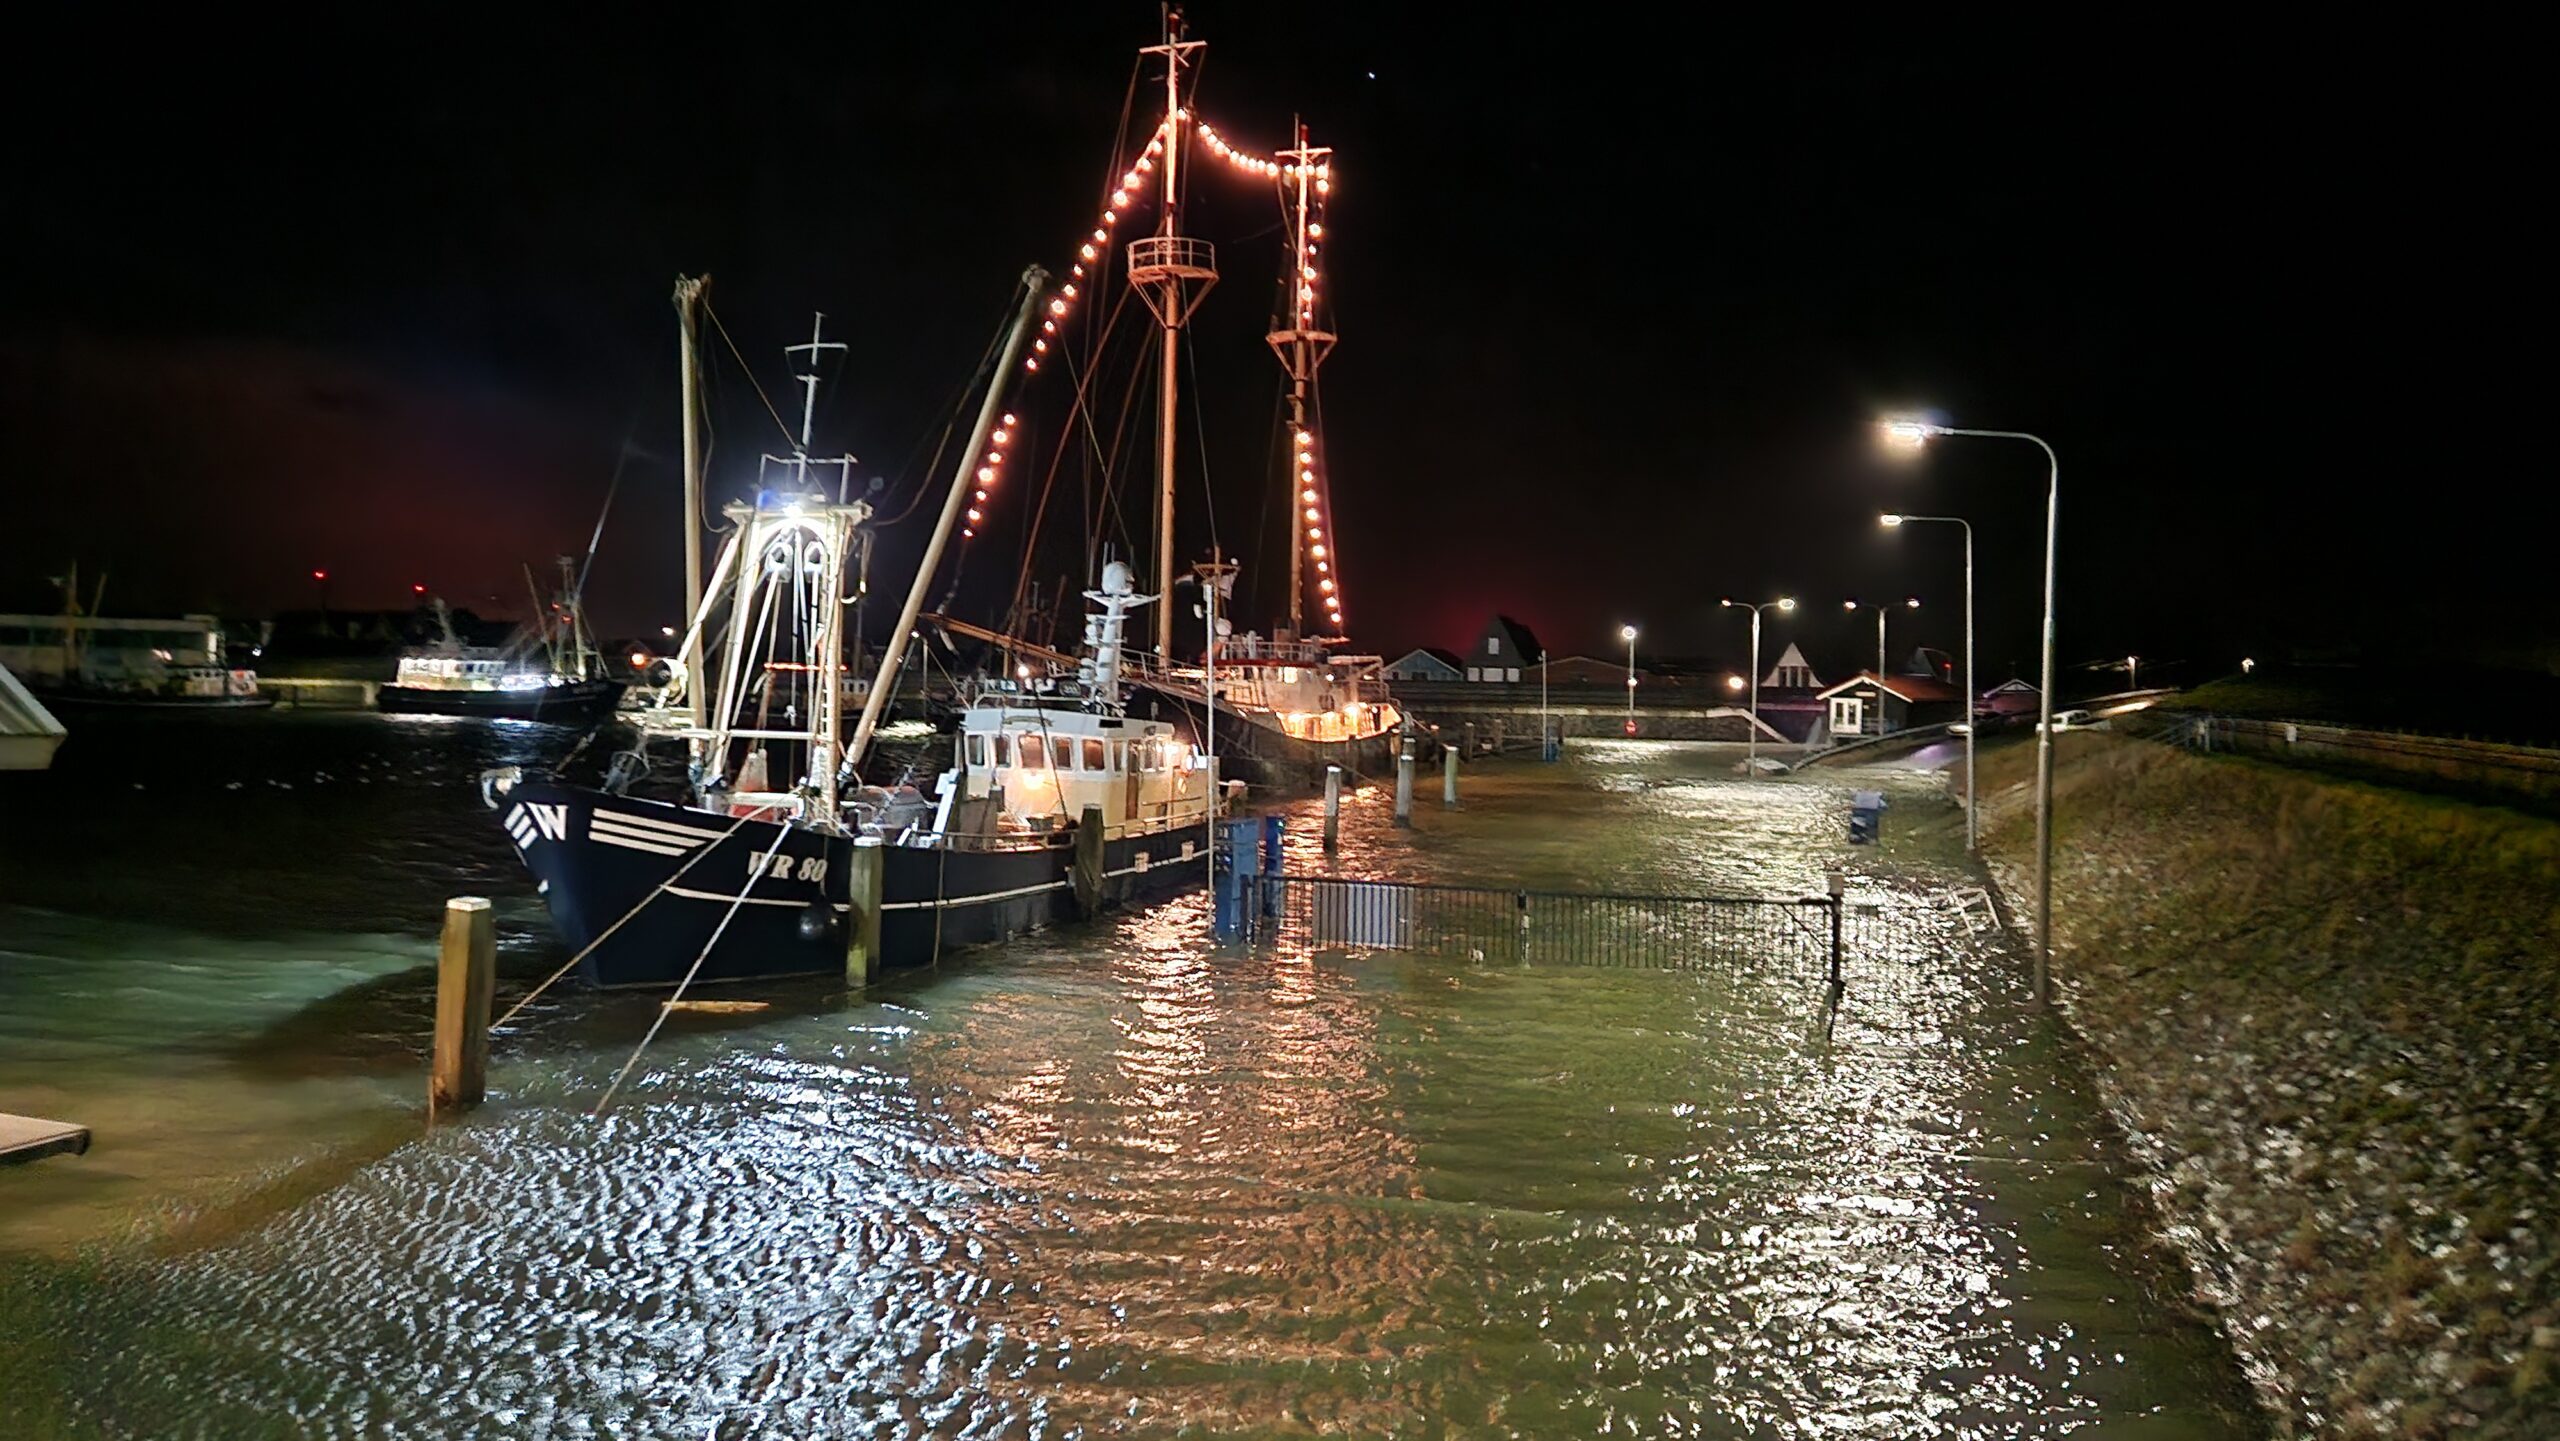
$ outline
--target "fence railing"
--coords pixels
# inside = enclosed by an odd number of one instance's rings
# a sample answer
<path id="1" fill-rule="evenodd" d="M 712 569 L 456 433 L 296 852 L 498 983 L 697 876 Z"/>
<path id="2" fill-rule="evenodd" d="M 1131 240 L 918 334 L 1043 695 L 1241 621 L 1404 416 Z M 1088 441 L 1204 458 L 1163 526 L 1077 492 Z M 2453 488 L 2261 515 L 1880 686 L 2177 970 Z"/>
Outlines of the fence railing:
<path id="1" fill-rule="evenodd" d="M 2154 712 L 2151 736 L 2201 752 L 2239 753 L 2306 763 L 2340 765 L 2367 772 L 2390 772 L 2428 782 L 2490 792 L 2549 805 L 2560 800 L 2560 750 L 2355 728 L 2312 722 L 2261 719 L 2165 710 Z"/>

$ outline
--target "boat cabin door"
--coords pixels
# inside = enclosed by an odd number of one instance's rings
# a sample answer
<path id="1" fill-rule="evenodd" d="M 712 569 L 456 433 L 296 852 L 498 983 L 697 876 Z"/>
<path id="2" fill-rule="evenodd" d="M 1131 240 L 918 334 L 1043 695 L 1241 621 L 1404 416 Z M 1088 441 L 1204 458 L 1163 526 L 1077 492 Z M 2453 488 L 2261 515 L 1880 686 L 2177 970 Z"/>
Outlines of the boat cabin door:
<path id="1" fill-rule="evenodd" d="M 989 796 L 995 765 L 1000 763 L 993 751 L 1002 745 L 1001 733 L 969 732 L 963 736 L 963 798 L 967 800 L 982 800 Z"/>

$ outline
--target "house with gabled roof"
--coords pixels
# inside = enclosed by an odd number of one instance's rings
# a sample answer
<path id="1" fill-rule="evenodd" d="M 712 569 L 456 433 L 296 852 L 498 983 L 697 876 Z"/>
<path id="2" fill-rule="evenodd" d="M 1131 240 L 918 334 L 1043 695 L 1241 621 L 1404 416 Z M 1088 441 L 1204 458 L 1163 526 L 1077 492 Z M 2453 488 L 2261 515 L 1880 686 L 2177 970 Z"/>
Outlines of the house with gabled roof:
<path id="1" fill-rule="evenodd" d="M 1964 694 L 1961 688 L 1933 677 L 1913 675 L 1880 676 L 1866 669 L 1854 677 L 1818 692 L 1818 698 L 1826 708 L 1823 719 L 1833 740 L 1882 735 L 1910 728 L 1964 719 Z"/>
<path id="2" fill-rule="evenodd" d="M 1464 672 L 1460 657 L 1455 652 L 1435 647 L 1419 647 L 1390 663 L 1382 671 L 1388 681 L 1435 683 L 1457 682 L 1463 679 Z"/>
<path id="3" fill-rule="evenodd" d="M 1524 670 L 1543 660 L 1544 654 L 1535 637 L 1523 624 L 1497 613 L 1487 624 L 1464 659 L 1465 679 L 1470 682 L 1519 683 L 1524 679 Z"/>

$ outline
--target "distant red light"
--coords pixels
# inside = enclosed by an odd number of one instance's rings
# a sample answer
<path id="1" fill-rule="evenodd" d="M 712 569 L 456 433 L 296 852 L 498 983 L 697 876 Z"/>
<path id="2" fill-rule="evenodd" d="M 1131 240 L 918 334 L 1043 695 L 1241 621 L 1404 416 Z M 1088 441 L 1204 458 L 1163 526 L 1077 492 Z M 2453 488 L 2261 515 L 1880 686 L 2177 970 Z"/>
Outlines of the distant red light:
<path id="1" fill-rule="evenodd" d="M 316 581 L 325 581 L 327 578 L 327 573 L 325 569 L 315 569 L 311 572 L 312 578 Z"/>
<path id="2" fill-rule="evenodd" d="M 426 594 L 426 587 L 422 584 L 413 583 L 412 588 L 413 594 L 422 595 Z"/>

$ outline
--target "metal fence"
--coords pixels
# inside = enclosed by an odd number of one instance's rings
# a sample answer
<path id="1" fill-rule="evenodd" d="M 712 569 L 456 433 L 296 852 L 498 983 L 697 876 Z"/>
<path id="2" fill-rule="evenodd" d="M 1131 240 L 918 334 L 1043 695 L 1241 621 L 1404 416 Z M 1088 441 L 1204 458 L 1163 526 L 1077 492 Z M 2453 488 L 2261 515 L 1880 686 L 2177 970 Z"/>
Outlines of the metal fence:
<path id="1" fill-rule="evenodd" d="M 1259 944 L 1305 951 L 1401 951 L 1488 964 L 1553 964 L 1674 970 L 1717 977 L 1740 1009 L 1812 1018 L 1828 1036 L 1846 1000 L 1859 1011 L 1862 1036 L 1882 1027 L 1906 1029 L 1967 982 L 1959 959 L 1997 946 L 2000 922 L 1985 893 L 1977 910 L 1959 896 L 1845 902 L 1834 897 L 1762 898 L 1566 892 L 1282 874 L 1247 876 L 1250 935 Z"/>

